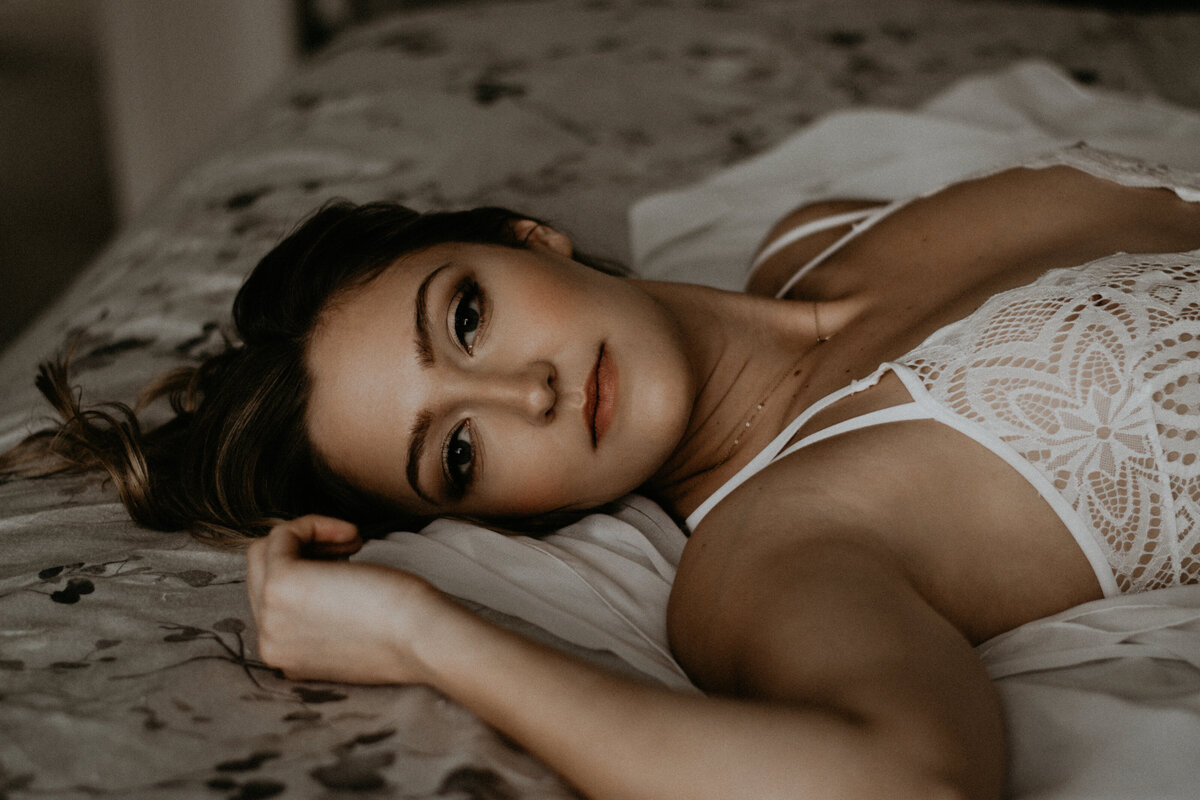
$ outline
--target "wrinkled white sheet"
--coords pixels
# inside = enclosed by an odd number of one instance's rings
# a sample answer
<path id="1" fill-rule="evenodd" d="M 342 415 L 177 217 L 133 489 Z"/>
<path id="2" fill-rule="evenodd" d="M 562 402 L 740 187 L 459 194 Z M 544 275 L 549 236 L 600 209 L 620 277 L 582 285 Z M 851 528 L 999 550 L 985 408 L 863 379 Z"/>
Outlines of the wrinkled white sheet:
<path id="1" fill-rule="evenodd" d="M 1200 586 L 1188 586 L 1093 602 L 1027 625 L 986 642 L 978 649 L 1000 691 L 1006 710 L 1012 755 L 1011 790 L 1013 797 L 1062 800 L 1112 798 L 1195 798 L 1200 787 Z"/>
<path id="2" fill-rule="evenodd" d="M 443 591 L 522 620 L 579 647 L 613 654 L 634 671 L 677 689 L 693 687 L 670 653 L 666 632 L 666 606 L 672 580 L 686 540 L 682 531 L 659 506 L 639 496 L 628 496 L 612 514 L 596 514 L 545 537 L 509 536 L 450 519 L 435 521 L 420 533 L 398 532 L 381 541 L 370 541 L 357 558 L 401 567 L 426 577 Z"/>

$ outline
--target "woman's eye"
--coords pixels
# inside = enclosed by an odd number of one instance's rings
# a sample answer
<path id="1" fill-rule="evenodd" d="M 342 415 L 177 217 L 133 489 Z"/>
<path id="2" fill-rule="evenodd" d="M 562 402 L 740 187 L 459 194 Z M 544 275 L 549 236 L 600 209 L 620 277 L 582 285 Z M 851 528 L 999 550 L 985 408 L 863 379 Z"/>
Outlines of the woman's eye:
<path id="1" fill-rule="evenodd" d="M 481 294 L 479 287 L 474 281 L 466 281 L 460 289 L 455 302 L 453 314 L 453 324 L 455 338 L 468 354 L 473 352 L 474 342 L 481 318 L 480 298 Z"/>
<path id="2" fill-rule="evenodd" d="M 470 423 L 465 421 L 453 431 L 447 442 L 443 458 L 445 474 L 451 485 L 457 493 L 461 493 L 470 484 L 474 465 L 474 453 L 471 441 Z"/>

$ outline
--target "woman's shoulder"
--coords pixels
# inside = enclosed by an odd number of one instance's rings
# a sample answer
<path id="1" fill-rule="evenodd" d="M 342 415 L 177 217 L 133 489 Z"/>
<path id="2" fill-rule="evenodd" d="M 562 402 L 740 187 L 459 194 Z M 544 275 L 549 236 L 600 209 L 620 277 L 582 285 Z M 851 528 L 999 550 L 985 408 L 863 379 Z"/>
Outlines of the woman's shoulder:
<path id="1" fill-rule="evenodd" d="M 778 221 L 768 232 L 752 263 L 746 291 L 775 297 L 801 294 L 809 300 L 823 294 L 830 270 L 815 268 L 835 262 L 843 266 L 850 253 L 870 256 L 872 283 L 881 278 L 877 266 L 917 258 L 923 268 L 929 264 L 957 262 L 959 256 L 971 257 L 986 237 L 1015 246 L 1026 261 L 1033 250 L 1061 248 L 1061 240 L 1079 238 L 1097 230 L 1118 231 L 1134 226 L 1145 232 L 1166 230 L 1184 207 L 1200 202 L 1200 175 L 1119 156 L 1080 144 L 1051 151 L 1022 161 L 993 167 L 917 195 L 886 204 L 868 199 L 827 199 L 802 205 Z M 1176 227 L 1194 228 L 1194 215 L 1188 214 Z M 810 273 L 821 273 L 821 279 L 792 285 Z M 950 253 L 938 254 L 936 242 L 951 244 Z M 1162 209 L 1171 193 L 1176 209 Z M 908 236 L 914 230 L 928 235 Z M 837 290 L 844 293 L 841 276 Z M 1169 191 L 1147 193 L 1150 188 Z M 993 265 L 1005 259 L 991 258 Z"/>
<path id="2" fill-rule="evenodd" d="M 971 299 L 963 307 L 975 307 L 984 299 L 981 294 L 1028 283 L 1052 268 L 1075 266 L 1117 252 L 1175 252 L 1195 248 L 1200 205 L 1175 192 L 1130 181 L 1115 181 L 1072 164 L 1055 161 L 1031 166 L 1018 166 L 947 186 L 937 192 L 883 206 L 865 201 L 830 201 L 797 210 L 772 228 L 763 252 L 768 254 L 751 280 L 750 291 L 760 294 L 787 290 L 786 296 L 820 301 L 863 295 L 885 300 L 890 309 L 901 298 L 922 307 L 951 304 L 955 297 Z M 859 221 L 840 224 L 769 250 L 814 220 L 833 219 L 855 204 L 867 214 Z"/>

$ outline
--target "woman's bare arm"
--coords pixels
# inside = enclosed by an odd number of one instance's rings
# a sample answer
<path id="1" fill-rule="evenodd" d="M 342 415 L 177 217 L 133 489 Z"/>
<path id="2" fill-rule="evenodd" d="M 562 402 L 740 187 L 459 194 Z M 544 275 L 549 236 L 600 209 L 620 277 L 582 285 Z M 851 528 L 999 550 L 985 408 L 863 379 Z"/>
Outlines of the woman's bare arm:
<path id="1" fill-rule="evenodd" d="M 264 658 L 294 677 L 365 682 L 423 682 L 454 698 L 536 754 L 592 798 L 703 799 L 708 798 L 881 797 L 988 797 L 976 778 L 963 778 L 911 742 L 911 731 L 933 727 L 939 739 L 943 730 L 925 719 L 928 694 L 908 699 L 920 721 L 910 729 L 858 702 L 892 690 L 913 691 L 907 682 L 880 672 L 877 686 L 849 705 L 827 690 L 831 682 L 799 699 L 777 696 L 772 686 L 790 686 L 784 663 L 772 663 L 767 647 L 761 664 L 744 675 L 751 698 L 683 694 L 608 673 L 490 625 L 406 574 L 372 565 L 303 561 L 300 545 L 324 537 L 303 520 L 281 527 L 251 552 L 249 582 Z M 821 651 L 805 654 L 804 661 L 845 665 L 854 659 Z M 926 660 L 916 657 L 897 666 L 922 668 Z M 971 691 L 950 687 L 955 703 Z M 873 679 L 871 670 L 857 670 L 852 677 Z M 740 670 L 761 659 L 738 659 Z M 985 763 L 979 772 L 989 776 L 994 768 Z M 786 628 L 778 634 L 792 638 L 796 631 Z"/>
<path id="2" fill-rule="evenodd" d="M 794 513 L 783 504 L 754 496 L 756 487 L 749 484 L 710 515 L 689 542 L 673 588 L 669 619 L 673 651 L 701 688 L 805 708 L 823 709 L 848 721 L 862 735 L 867 755 L 860 763 L 843 762 L 842 769 L 873 770 L 882 782 L 895 766 L 951 790 L 956 797 L 999 797 L 1004 773 L 1004 733 L 999 699 L 969 641 L 916 591 L 894 556 L 873 537 L 857 533 L 852 522 L 841 526 Z M 744 527 L 746 505 L 759 508 L 752 531 Z M 821 535 L 789 533 L 798 524 L 823 529 Z M 878 796 L 891 794 L 881 781 Z"/>

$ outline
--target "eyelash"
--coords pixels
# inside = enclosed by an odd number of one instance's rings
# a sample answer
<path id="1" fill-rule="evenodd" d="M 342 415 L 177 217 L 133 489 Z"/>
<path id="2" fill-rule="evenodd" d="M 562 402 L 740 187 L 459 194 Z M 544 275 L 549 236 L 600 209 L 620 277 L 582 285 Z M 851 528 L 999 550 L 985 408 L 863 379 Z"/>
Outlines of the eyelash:
<path id="1" fill-rule="evenodd" d="M 460 281 L 451 304 L 452 314 L 451 326 L 453 338 L 467 355 L 473 355 L 476 341 L 484 318 L 485 296 L 475 279 L 468 277 Z M 451 494 L 460 499 L 471 485 L 475 464 L 475 447 L 471 440 L 472 433 L 470 420 L 462 422 L 452 431 L 443 449 L 443 471 Z M 460 450 L 457 455 L 459 459 L 466 458 L 460 463 L 451 455 L 457 446 L 464 446 L 466 451 Z"/>
<path id="2" fill-rule="evenodd" d="M 443 471 L 452 494 L 456 498 L 460 498 L 471 484 L 475 464 L 474 447 L 471 440 L 471 426 L 469 421 L 464 421 L 457 426 L 449 437 L 443 450 Z M 455 465 L 450 454 L 457 444 L 465 444 L 467 455 L 465 463 Z M 465 471 L 459 471 L 465 466 Z M 465 439 L 461 438 L 465 433 Z"/>
<path id="3" fill-rule="evenodd" d="M 451 304 L 452 312 L 452 335 L 461 348 L 469 355 L 474 353 L 475 341 L 484 318 L 484 295 L 478 284 L 471 278 L 464 278 L 460 283 Z"/>

